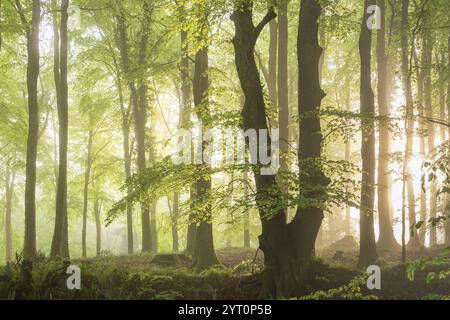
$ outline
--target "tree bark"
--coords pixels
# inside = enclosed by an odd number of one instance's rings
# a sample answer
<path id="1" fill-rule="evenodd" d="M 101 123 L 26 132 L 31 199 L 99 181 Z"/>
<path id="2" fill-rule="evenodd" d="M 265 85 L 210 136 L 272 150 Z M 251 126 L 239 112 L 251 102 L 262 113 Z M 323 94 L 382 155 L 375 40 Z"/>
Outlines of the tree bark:
<path id="1" fill-rule="evenodd" d="M 56 201 L 56 207 L 55 226 L 51 248 L 51 257 L 55 258 L 59 256 L 69 260 L 69 251 L 67 237 L 62 235 L 68 233 L 67 224 L 63 221 L 67 220 L 67 162 L 68 140 L 68 89 L 67 76 L 68 34 L 67 29 L 69 0 L 62 0 L 61 7 L 61 38 L 60 40 L 57 25 L 57 16 L 55 12 L 53 16 L 54 32 L 54 75 L 59 125 L 59 162 L 58 179 Z"/>
<path id="2" fill-rule="evenodd" d="M 271 102 L 271 109 L 276 115 L 278 112 L 278 108 L 277 77 L 277 71 L 278 49 L 278 23 L 274 18 L 269 24 L 270 33 L 269 44 L 269 60 L 268 75 L 268 79 L 267 83 L 268 87 L 269 98 Z M 277 126 L 276 120 L 272 125 L 273 127 Z"/>
<path id="3" fill-rule="evenodd" d="M 419 130 L 421 133 L 425 131 L 425 121 L 422 119 L 425 117 L 424 112 L 424 102 L 423 93 L 424 89 L 423 86 L 424 82 L 423 77 L 423 72 L 421 69 L 420 63 L 416 51 L 413 51 L 415 62 L 416 60 L 416 68 L 417 90 L 418 111 L 419 115 L 419 120 L 418 122 Z M 426 222 L 427 217 L 427 202 L 426 193 L 421 187 L 420 194 L 420 221 Z M 419 148 L 420 156 L 425 159 L 426 155 L 426 144 L 425 137 L 422 133 L 419 137 Z M 418 230 L 418 237 L 421 245 L 425 245 L 425 240 L 427 231 L 426 224 L 423 224 Z"/>
<path id="4" fill-rule="evenodd" d="M 32 0 L 32 20 L 30 26 L 26 21 L 20 1 L 16 0 L 16 5 L 18 10 L 24 18 L 22 19 L 26 29 L 27 41 L 27 52 L 28 56 L 27 67 L 28 114 L 28 128 L 26 164 L 25 201 L 25 226 L 24 249 L 24 258 L 27 260 L 34 260 L 37 254 L 36 243 L 36 168 L 37 154 L 39 135 L 39 115 L 38 92 L 37 88 L 40 69 L 39 58 L 40 60 L 39 39 L 41 12 L 40 0 Z"/>
<path id="5" fill-rule="evenodd" d="M 87 257 L 87 245 L 86 241 L 87 233 L 87 218 L 88 204 L 89 184 L 91 175 L 92 159 L 93 132 L 91 128 L 89 131 L 87 149 L 87 153 L 85 171 L 84 181 L 83 204 L 83 213 L 82 218 L 83 222 L 82 229 L 82 257 L 85 258 Z"/>
<path id="6" fill-rule="evenodd" d="M 131 170 L 131 164 L 132 160 L 131 157 L 132 151 L 130 145 L 130 132 L 131 110 L 125 108 L 122 88 L 120 83 L 118 83 L 119 97 L 121 107 L 122 117 L 123 148 L 124 158 L 124 163 L 125 177 L 127 181 L 132 177 Z M 131 203 L 127 202 L 126 206 L 127 218 L 127 238 L 128 254 L 133 254 L 134 252 L 133 221 L 133 208 Z M 127 185 L 127 196 L 130 196 L 132 192 L 132 187 Z"/>
<path id="7" fill-rule="evenodd" d="M 414 128 L 415 124 L 414 117 L 414 106 L 411 81 L 410 54 L 410 41 L 408 36 L 409 28 L 409 0 L 402 0 L 401 44 L 402 48 L 402 70 L 403 86 L 406 97 L 406 115 L 405 122 L 406 134 L 405 157 L 404 165 L 405 167 L 405 173 L 403 179 L 406 180 L 407 196 L 407 202 L 409 217 L 409 222 L 410 226 L 416 223 L 415 200 L 415 193 L 412 173 L 410 169 L 410 163 L 413 156 L 413 148 Z M 413 227 L 413 233 L 410 237 L 410 241 L 408 246 L 415 247 L 419 246 L 419 239 L 417 235 L 417 230 Z"/>
<path id="8" fill-rule="evenodd" d="M 181 54 L 182 54 L 180 75 L 181 83 L 181 98 L 182 110 L 180 110 L 181 116 L 180 121 L 180 126 L 183 128 L 188 128 L 192 110 L 192 98 L 190 73 L 189 52 L 187 33 L 186 31 L 182 30 L 180 35 L 181 37 Z M 192 257 L 194 253 L 197 225 L 195 219 L 194 214 L 190 214 L 188 218 L 188 224 L 186 242 L 186 247 L 185 252 Z M 190 189 L 190 199 L 193 200 L 195 196 L 195 184 Z"/>
<path id="9" fill-rule="evenodd" d="M 382 251 L 395 249 L 398 245 L 395 239 L 392 223 L 392 219 L 391 204 L 392 200 L 391 193 L 391 182 L 389 158 L 391 150 L 391 145 L 390 141 L 391 135 L 388 128 L 381 126 L 379 133 L 378 178 L 378 185 L 377 189 L 378 193 L 379 234 L 379 237 L 377 245 L 378 249 Z M 377 53 L 378 75 L 378 100 L 379 116 L 385 117 L 390 115 L 389 105 L 390 87 L 389 89 L 388 70 L 389 58 L 386 52 L 386 7 L 385 0 L 378 0 L 377 3 L 380 9 L 381 20 L 380 21 L 380 28 L 377 33 Z"/>
<path id="10" fill-rule="evenodd" d="M 172 221 L 172 249 L 175 253 L 179 252 L 179 243 L 178 228 L 179 208 L 179 195 L 176 191 L 173 196 L 173 211 L 171 219 Z"/>
<path id="11" fill-rule="evenodd" d="M 6 261 L 7 265 L 13 262 L 13 253 L 12 230 L 12 202 L 14 191 L 15 178 L 16 174 L 15 170 L 11 167 L 12 163 L 11 159 L 8 157 L 6 161 L 5 184 L 5 247 Z"/>
<path id="12" fill-rule="evenodd" d="M 361 151 L 362 157 L 362 177 L 360 219 L 360 249 L 358 266 L 363 267 L 367 266 L 375 262 L 378 257 L 375 238 L 374 227 L 374 219 L 373 215 L 374 209 L 375 183 L 375 134 L 374 130 L 375 102 L 371 79 L 371 58 L 372 30 L 367 26 L 367 22 L 370 18 L 368 8 L 377 2 L 374 0 L 364 0 L 364 10 L 359 43 L 359 47 L 361 63 L 361 76 L 360 91 L 361 115 L 367 118 L 367 122 L 362 131 L 362 147 Z"/>
<path id="13" fill-rule="evenodd" d="M 135 131 L 137 146 L 137 164 L 139 173 L 143 173 L 146 169 L 146 149 L 147 145 L 146 140 L 147 108 L 148 108 L 147 97 L 147 87 L 145 78 L 142 75 L 139 83 L 138 94 L 139 100 L 134 109 L 135 123 Z M 139 48 L 139 56 L 138 58 L 139 66 L 143 67 L 146 66 L 147 56 L 147 50 L 150 32 L 150 22 L 152 14 L 152 10 L 148 1 L 144 1 L 143 5 L 144 17 L 141 27 L 141 36 Z M 152 242 L 150 209 L 145 204 L 141 203 L 142 242 L 142 252 L 152 252 L 153 247 Z"/>
<path id="14" fill-rule="evenodd" d="M 102 245 L 102 233 L 101 216 L 100 218 L 101 212 L 101 207 L 100 200 L 96 197 L 94 200 L 94 211 L 96 226 L 96 255 L 99 256 L 101 255 Z"/>
<path id="15" fill-rule="evenodd" d="M 117 24 L 117 41 L 121 57 L 121 63 L 125 76 L 128 81 L 135 123 L 135 131 L 137 146 L 137 162 L 138 172 L 142 172 L 146 170 L 146 135 L 147 113 L 147 99 L 146 95 L 147 91 L 145 80 L 141 79 L 139 82 L 139 88 L 136 87 L 136 81 L 131 69 L 129 54 L 129 49 L 127 29 L 127 20 L 124 13 L 124 9 L 119 6 L 115 12 L 115 16 Z M 138 62 L 141 67 L 146 65 L 147 51 L 150 30 L 149 29 L 152 13 L 152 9 L 148 1 L 144 1 L 143 6 L 144 16 L 141 27 L 141 35 L 138 53 Z M 151 232 L 150 211 L 145 204 L 141 204 L 142 245 L 142 252 L 151 252 L 152 247 L 151 242 Z"/>
<path id="16" fill-rule="evenodd" d="M 448 52 L 448 62 L 446 71 L 447 79 L 447 120 L 450 124 L 450 29 L 449 27 L 448 44 L 447 50 Z M 446 222 L 445 229 L 445 244 L 450 245 L 450 195 L 447 195 L 446 200 L 447 203 L 446 208 L 446 214 L 449 221 Z M 450 126 L 448 129 L 448 138 L 447 143 L 450 143 Z"/>
<path id="17" fill-rule="evenodd" d="M 204 270 L 219 263 L 215 253 L 213 237 L 212 216 L 212 209 L 209 203 L 205 209 L 198 213 L 201 220 L 198 224 L 196 232 L 194 255 L 195 269 L 198 271 Z M 195 60 L 195 70 L 193 91 L 194 93 L 194 103 L 197 110 L 197 115 L 204 127 L 208 125 L 205 120 L 209 113 L 209 106 L 208 91 L 209 85 L 208 70 L 209 66 L 208 59 L 208 48 L 202 48 L 196 53 Z M 196 196 L 199 200 L 208 195 L 212 187 L 212 182 L 211 177 L 201 177 L 196 184 Z M 207 145 L 204 142 L 204 147 Z"/>
<path id="18" fill-rule="evenodd" d="M 434 118 L 434 114 L 432 96 L 432 81 L 431 76 L 433 43 L 431 35 L 429 31 L 425 31 L 424 38 L 424 59 L 423 63 L 424 93 L 425 113 L 428 118 Z M 430 218 L 437 218 L 437 184 L 435 180 L 430 183 Z M 431 121 L 427 121 L 427 150 L 429 154 L 435 149 L 435 126 Z M 431 247 L 437 244 L 437 228 L 431 227 L 429 231 L 430 233 L 430 245 Z"/>
<path id="19" fill-rule="evenodd" d="M 282 209 L 266 208 L 267 196 L 274 203 L 281 201 L 277 185 L 276 176 L 262 176 L 259 167 L 253 167 L 257 191 L 256 203 L 259 209 L 262 226 L 262 234 L 259 239 L 261 249 L 264 253 L 265 261 L 264 283 L 261 293 L 262 297 L 287 297 L 298 296 L 305 291 L 304 282 L 312 256 L 316 239 L 324 213 L 318 208 L 306 208 L 299 210 L 292 222 L 288 224 L 286 220 L 286 212 Z M 263 19 L 256 27 L 252 21 L 253 1 L 236 2 L 232 18 L 236 30 L 233 42 L 235 50 L 235 62 L 242 88 L 245 95 L 245 102 L 242 113 L 243 129 L 268 130 L 264 97 L 254 54 L 255 45 L 263 28 L 276 16 L 272 7 Z M 299 57 L 299 111 L 300 115 L 317 113 L 324 95 L 319 83 L 319 62 L 322 51 L 318 43 L 318 22 L 321 12 L 319 1 L 303 0 L 301 4 L 298 47 Z M 300 145 L 299 160 L 314 160 L 320 157 L 322 139 L 319 116 L 316 115 L 302 121 L 300 125 Z M 300 175 L 300 185 L 313 182 L 322 186 L 329 183 L 318 166 L 310 171 L 310 180 L 306 180 L 304 175 Z M 305 197 L 318 195 L 304 194 Z M 271 152 L 270 147 L 264 151 Z M 267 142 L 271 145 L 271 139 Z"/>
<path id="20" fill-rule="evenodd" d="M 247 209 L 244 213 L 244 236 L 243 238 L 244 248 L 249 248 L 251 247 L 250 228 L 250 210 Z M 248 183 L 249 179 L 248 172 L 244 170 L 244 184 L 245 182 L 244 189 L 244 196 L 248 198 L 249 192 L 249 188 Z"/>
<path id="21" fill-rule="evenodd" d="M 288 42 L 289 38 L 288 31 L 288 0 L 278 1 L 279 13 L 278 19 L 279 23 L 278 64 L 278 100 L 279 104 L 278 121 L 280 132 L 280 170 L 285 172 L 289 171 L 289 164 L 288 160 L 290 132 L 289 126 L 290 124 L 289 99 L 288 76 Z M 289 191 L 288 183 L 282 179 L 279 181 L 282 192 L 287 195 Z M 286 207 L 287 213 L 290 209 Z"/>

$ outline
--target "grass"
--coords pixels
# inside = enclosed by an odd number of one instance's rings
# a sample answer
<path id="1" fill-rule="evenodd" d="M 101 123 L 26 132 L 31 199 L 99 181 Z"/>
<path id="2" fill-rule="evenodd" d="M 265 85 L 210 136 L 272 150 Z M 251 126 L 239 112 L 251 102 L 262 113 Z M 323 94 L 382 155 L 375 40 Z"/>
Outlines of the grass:
<path id="1" fill-rule="evenodd" d="M 34 265 L 32 271 L 27 274 L 27 270 L 20 261 L 16 264 L 0 269 L 0 299 L 71 300 L 77 299 L 104 300 L 130 299 L 135 300 L 165 300 L 169 299 L 188 300 L 202 300 L 221 299 L 232 300 L 257 299 L 262 279 L 262 256 L 258 256 L 254 266 L 252 262 L 256 251 L 244 249 L 233 248 L 219 251 L 218 255 L 225 266 L 211 269 L 199 274 L 193 273 L 187 263 L 169 267 L 154 265 L 151 255 L 119 256 L 107 256 L 83 260 L 75 260 L 71 262 L 81 268 L 82 289 L 73 291 L 68 290 L 66 284 L 67 276 L 66 271 L 68 264 L 61 261 L 47 261 L 43 259 Z M 429 282 L 428 274 L 432 271 L 438 273 L 443 270 L 450 269 L 448 265 L 429 266 L 417 272 L 414 281 L 407 279 L 407 265 L 386 266 L 382 273 L 382 291 L 368 291 L 365 287 L 365 281 L 362 272 L 347 265 L 341 265 L 335 262 L 316 259 L 312 265 L 312 272 L 307 283 L 312 294 L 307 299 L 361 299 L 365 298 L 378 299 L 441 299 L 450 294 L 450 279 L 439 279 Z"/>

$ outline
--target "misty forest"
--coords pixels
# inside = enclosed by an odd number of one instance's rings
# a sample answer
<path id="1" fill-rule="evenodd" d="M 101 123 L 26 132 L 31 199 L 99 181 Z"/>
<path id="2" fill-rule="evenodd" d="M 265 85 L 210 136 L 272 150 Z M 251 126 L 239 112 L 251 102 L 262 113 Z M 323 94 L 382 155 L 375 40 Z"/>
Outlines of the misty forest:
<path id="1" fill-rule="evenodd" d="M 450 207 L 450 0 L 0 0 L 0 299 L 113 300 L 328 299 L 433 300 L 450 299 Z M 67 281 L 72 271 L 79 274 L 80 283 Z"/>

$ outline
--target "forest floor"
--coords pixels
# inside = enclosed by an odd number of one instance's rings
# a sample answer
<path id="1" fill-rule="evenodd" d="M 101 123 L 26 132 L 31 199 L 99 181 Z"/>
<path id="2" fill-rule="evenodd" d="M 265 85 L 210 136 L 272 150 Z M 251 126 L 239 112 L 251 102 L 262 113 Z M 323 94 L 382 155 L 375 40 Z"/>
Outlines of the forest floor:
<path id="1" fill-rule="evenodd" d="M 104 256 L 91 259 L 71 261 L 81 268 L 82 290 L 69 291 L 66 284 L 67 278 L 66 270 L 67 266 L 60 262 L 43 261 L 33 266 L 31 286 L 28 277 L 23 275 L 23 266 L 19 264 L 6 268 L 0 268 L 0 299 L 87 299 L 92 300 L 129 299 L 138 300 L 157 299 L 161 300 L 168 299 L 209 300 L 214 299 L 245 300 L 257 299 L 262 278 L 263 255 L 260 251 L 255 259 L 256 249 L 230 248 L 217 251 L 217 255 L 224 266 L 196 274 L 190 270 L 191 261 L 181 255 L 161 255 L 154 257 L 147 255 L 123 256 Z M 319 250 L 317 259 L 313 262 L 311 276 L 308 280 L 308 287 L 311 293 L 308 299 L 440 299 L 450 294 L 450 278 L 439 280 L 439 273 L 444 274 L 450 267 L 444 260 L 416 272 L 413 282 L 407 276 L 408 265 L 399 264 L 400 255 L 396 253 L 385 256 L 377 262 L 382 269 L 382 290 L 367 291 L 363 271 L 355 268 L 358 252 L 354 251 L 341 252 L 334 247 L 323 250 Z M 434 252 L 417 252 L 412 259 L 436 256 L 437 248 Z M 435 272 L 437 278 L 430 282 L 430 272 Z"/>

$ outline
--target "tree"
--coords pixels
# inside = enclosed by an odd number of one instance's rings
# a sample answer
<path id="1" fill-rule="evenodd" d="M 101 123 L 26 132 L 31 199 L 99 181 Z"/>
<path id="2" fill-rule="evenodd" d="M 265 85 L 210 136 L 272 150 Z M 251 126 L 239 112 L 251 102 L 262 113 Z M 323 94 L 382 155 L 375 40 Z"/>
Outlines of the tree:
<path id="1" fill-rule="evenodd" d="M 424 46 L 423 51 L 424 58 L 423 63 L 424 97 L 424 107 L 427 118 L 432 119 L 434 118 L 434 114 L 432 96 L 432 80 L 431 78 L 433 43 L 431 35 L 429 31 L 424 31 L 424 38 L 423 42 Z M 432 181 L 430 187 L 430 218 L 437 218 L 437 186 L 436 181 Z M 427 150 L 430 154 L 435 148 L 435 125 L 429 121 L 427 123 Z M 437 232 L 436 228 L 430 228 L 430 246 L 433 246 L 437 244 Z M 413 226 L 415 223 L 415 219 L 409 223 Z M 412 147 L 410 149 L 412 153 Z"/>
<path id="2" fill-rule="evenodd" d="M 5 243 L 6 263 L 8 264 L 13 262 L 13 253 L 12 230 L 12 205 L 14 190 L 15 179 L 16 175 L 16 171 L 13 167 L 14 161 L 15 161 L 14 157 L 7 157 L 5 167 L 6 165 L 5 180 Z"/>
<path id="3" fill-rule="evenodd" d="M 59 126 L 59 165 L 56 204 L 55 229 L 54 231 L 51 250 L 51 257 L 55 259 L 58 255 L 68 260 L 69 256 L 67 210 L 67 160 L 68 138 L 68 87 L 67 78 L 68 34 L 67 28 L 69 0 L 62 0 L 61 5 L 61 43 L 59 43 L 59 35 L 57 25 L 57 18 L 55 12 L 53 17 L 54 43 L 54 76 L 56 91 Z"/>
<path id="4" fill-rule="evenodd" d="M 82 218 L 83 222 L 82 229 L 82 257 L 85 258 L 87 257 L 87 243 L 86 239 L 87 235 L 87 220 L 88 206 L 89 186 L 91 177 L 92 159 L 92 148 L 93 144 L 94 132 L 91 127 L 88 134 L 87 149 L 86 161 L 85 166 L 84 176 L 83 207 L 83 213 Z"/>
<path id="5" fill-rule="evenodd" d="M 278 100 L 279 104 L 278 121 L 280 132 L 280 149 L 281 157 L 280 162 L 281 166 L 281 170 L 285 172 L 289 170 L 288 156 L 289 150 L 289 143 L 290 137 L 289 130 L 290 124 L 289 99 L 288 76 L 288 38 L 289 40 L 288 31 L 288 0 L 282 0 L 278 2 L 279 8 L 279 14 L 278 18 L 279 22 L 278 53 Z M 281 189 L 286 194 L 289 192 L 287 183 L 285 181 L 281 181 Z"/>
<path id="6" fill-rule="evenodd" d="M 199 271 L 204 270 L 212 266 L 219 264 L 214 247 L 212 221 L 212 209 L 210 204 L 207 204 L 205 208 L 198 213 L 200 220 L 197 225 L 195 241 L 194 257 L 195 269 Z M 208 126 L 208 122 L 207 118 L 209 113 L 208 88 L 209 88 L 208 69 L 208 47 L 200 49 L 195 56 L 195 72 L 193 86 L 194 102 L 198 118 L 200 119 L 202 124 Z M 196 199 L 202 199 L 209 196 L 212 186 L 212 181 L 210 176 L 208 177 L 201 177 L 196 184 Z M 203 146 L 206 147 L 206 142 Z"/>
<path id="7" fill-rule="evenodd" d="M 28 133 L 27 144 L 26 167 L 25 200 L 25 226 L 24 249 L 24 257 L 28 260 L 34 260 L 37 254 L 36 243 L 36 171 L 37 151 L 39 136 L 39 113 L 38 88 L 38 80 L 40 71 L 39 58 L 40 60 L 39 40 L 41 12 L 41 4 L 39 0 L 32 0 L 32 19 L 30 23 L 28 22 L 22 6 L 20 0 L 16 0 L 16 8 L 19 14 L 26 33 L 27 47 L 27 80 L 28 102 Z"/>
<path id="8" fill-rule="evenodd" d="M 391 136 L 388 128 L 381 126 L 379 133 L 378 176 L 378 202 L 379 224 L 379 237 L 377 245 L 379 250 L 387 250 L 396 248 L 398 246 L 394 236 L 392 221 L 391 202 L 392 204 L 391 189 L 392 183 L 390 174 L 389 157 L 391 150 L 390 140 Z M 377 53 L 378 75 L 378 100 L 379 116 L 385 117 L 389 116 L 389 98 L 391 89 L 388 71 L 388 66 L 390 65 L 389 58 L 386 52 L 386 36 L 387 30 L 386 25 L 386 5 L 385 0 L 379 0 L 377 3 L 380 9 L 380 27 L 377 32 Z"/>
<path id="9" fill-rule="evenodd" d="M 375 1 L 371 0 L 364 0 L 364 10 L 359 43 L 361 65 L 360 100 L 361 114 L 367 118 L 367 127 L 363 127 L 362 134 L 362 147 L 361 151 L 362 157 L 362 178 L 361 197 L 360 220 L 360 241 L 359 266 L 367 266 L 374 262 L 378 258 L 376 247 L 373 214 L 374 209 L 375 179 L 375 135 L 374 131 L 375 99 L 372 88 L 371 77 L 371 58 L 372 30 L 368 27 L 367 22 L 371 18 L 369 12 L 369 7 L 375 5 Z"/>
<path id="10" fill-rule="evenodd" d="M 121 65 L 130 90 L 135 127 L 138 172 L 144 172 L 146 168 L 146 136 L 147 114 L 147 86 L 143 75 L 137 86 L 134 73 L 130 61 L 129 44 L 127 30 L 127 21 L 123 7 L 119 6 L 115 11 L 115 16 L 117 24 L 117 40 L 121 58 Z M 141 35 L 138 47 L 138 64 L 141 66 L 146 64 L 150 25 L 153 9 L 148 1 L 143 1 L 143 13 L 144 17 L 141 24 Z M 150 211 L 146 204 L 141 203 L 142 244 L 142 252 L 150 252 L 152 249 L 151 238 Z"/>
<path id="11" fill-rule="evenodd" d="M 405 197 L 407 191 L 407 201 L 410 225 L 415 225 L 415 193 L 410 165 L 413 154 L 414 118 L 414 107 L 411 80 L 411 71 L 410 60 L 411 62 L 410 43 L 408 34 L 409 22 L 409 0 L 402 0 L 401 43 L 402 61 L 401 66 L 401 70 L 403 86 L 406 98 L 405 129 L 406 140 L 405 147 L 403 180 L 406 188 Z M 415 246 L 418 244 L 417 230 L 413 228 L 413 234 L 410 238 L 410 245 Z M 402 211 L 406 210 L 405 206 L 403 206 Z"/>
<path id="12" fill-rule="evenodd" d="M 285 210 L 276 206 L 281 201 L 275 176 L 262 175 L 259 167 L 252 167 L 257 189 L 256 202 L 259 209 L 263 232 L 260 238 L 260 247 L 265 255 L 265 270 L 262 296 L 287 297 L 299 295 L 303 288 L 305 276 L 312 256 L 316 239 L 323 217 L 323 210 L 313 206 L 299 209 L 292 222 L 287 224 Z M 302 1 L 301 5 L 298 44 L 299 80 L 299 116 L 310 115 L 300 122 L 300 138 L 299 161 L 310 161 L 314 163 L 321 155 L 322 137 L 320 133 L 320 119 L 318 113 L 321 101 L 325 94 L 320 88 L 319 77 L 319 62 L 322 51 L 318 43 L 318 20 L 321 14 L 321 7 L 318 1 Z M 253 25 L 252 18 L 253 1 L 236 1 L 232 17 L 235 27 L 235 35 L 232 41 L 235 49 L 235 62 L 242 88 L 245 95 L 245 102 L 242 113 L 243 129 L 268 130 L 264 98 L 258 70 L 255 60 L 255 45 L 263 29 L 276 15 L 272 7 L 257 26 Z M 300 175 L 300 186 L 312 182 L 322 187 L 327 185 L 329 181 L 323 173 L 319 165 L 313 165 L 308 176 Z M 305 192 L 301 196 L 307 197 L 318 196 L 316 187 L 315 195 Z M 267 208 L 266 198 L 275 206 Z"/>

